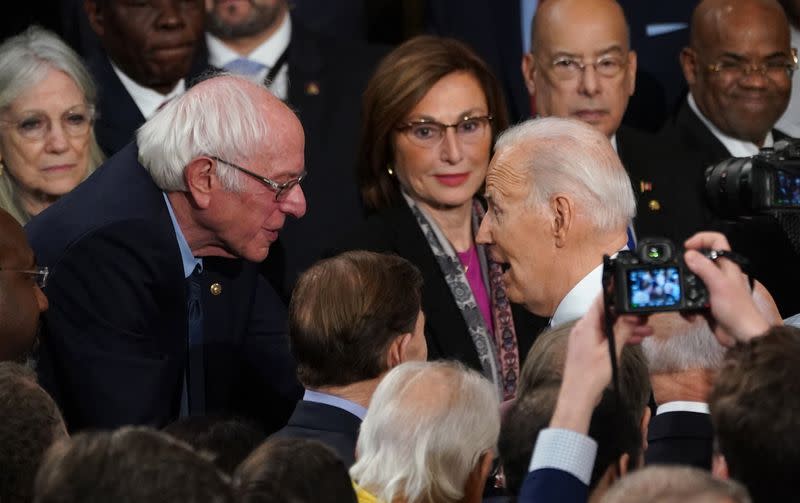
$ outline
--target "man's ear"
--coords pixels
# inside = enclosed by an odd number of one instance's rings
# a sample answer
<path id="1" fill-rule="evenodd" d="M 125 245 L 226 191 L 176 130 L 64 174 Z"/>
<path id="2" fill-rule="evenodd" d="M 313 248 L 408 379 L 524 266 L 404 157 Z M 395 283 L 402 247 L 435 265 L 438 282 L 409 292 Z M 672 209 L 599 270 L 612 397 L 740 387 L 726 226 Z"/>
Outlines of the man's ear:
<path id="1" fill-rule="evenodd" d="M 521 69 L 523 76 L 529 95 L 534 96 L 536 91 L 535 82 L 535 74 L 536 70 L 535 66 L 534 55 L 530 52 L 524 54 L 521 63 Z"/>
<path id="2" fill-rule="evenodd" d="M 712 457 L 712 475 L 717 478 L 723 480 L 729 480 L 730 476 L 729 471 L 725 457 L 719 453 L 715 453 Z"/>
<path id="3" fill-rule="evenodd" d="M 96 0 L 84 0 L 84 9 L 87 15 L 92 30 L 101 38 L 104 34 L 104 15 L 103 8 L 98 5 L 100 1 Z"/>
<path id="4" fill-rule="evenodd" d="M 194 205 L 201 209 L 205 209 L 209 207 L 212 191 L 217 187 L 219 182 L 213 171 L 213 165 L 210 159 L 201 157 L 192 160 L 185 166 L 183 174 L 185 183 Z"/>
<path id="5" fill-rule="evenodd" d="M 556 246 L 561 247 L 565 246 L 567 237 L 573 220 L 574 212 L 574 204 L 571 198 L 567 194 L 559 193 L 551 197 L 550 204 L 550 209 L 552 213 L 552 230 Z"/>
<path id="6" fill-rule="evenodd" d="M 407 334 L 402 334 L 394 339 L 390 344 L 386 357 L 387 370 L 390 370 L 404 362 L 405 349 L 412 334 L 406 333 Z"/>
<path id="7" fill-rule="evenodd" d="M 690 88 L 694 85 L 697 79 L 698 66 L 697 65 L 697 57 L 695 51 L 689 47 L 684 47 L 681 52 L 680 57 L 680 63 L 686 82 Z"/>

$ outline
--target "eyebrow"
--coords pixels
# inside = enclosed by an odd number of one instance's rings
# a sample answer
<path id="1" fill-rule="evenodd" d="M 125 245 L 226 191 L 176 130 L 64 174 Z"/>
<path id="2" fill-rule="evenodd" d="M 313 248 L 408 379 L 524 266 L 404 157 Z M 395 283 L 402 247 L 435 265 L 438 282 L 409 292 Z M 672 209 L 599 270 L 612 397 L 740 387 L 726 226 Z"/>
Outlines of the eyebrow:
<path id="1" fill-rule="evenodd" d="M 601 56 L 610 53 L 615 52 L 620 54 L 625 52 L 625 49 L 620 44 L 615 44 L 599 50 L 593 52 L 594 56 Z M 565 50 L 561 50 L 554 53 L 553 58 L 563 56 L 574 58 L 582 57 L 582 54 L 573 53 Z"/>
<path id="2" fill-rule="evenodd" d="M 475 114 L 485 114 L 486 112 L 482 111 L 481 107 L 474 107 L 469 109 L 458 114 L 459 120 L 471 116 Z M 413 115 L 405 122 L 419 121 L 417 120 L 440 122 L 440 120 L 429 115 L 423 114 Z"/>
<path id="3" fill-rule="evenodd" d="M 727 58 L 734 59 L 738 61 L 747 61 L 750 59 L 745 55 L 737 53 L 731 52 L 723 52 L 720 58 Z M 791 58 L 791 55 L 781 51 L 777 51 L 761 58 L 764 60 L 776 59 L 781 57 L 785 58 L 787 57 Z"/>

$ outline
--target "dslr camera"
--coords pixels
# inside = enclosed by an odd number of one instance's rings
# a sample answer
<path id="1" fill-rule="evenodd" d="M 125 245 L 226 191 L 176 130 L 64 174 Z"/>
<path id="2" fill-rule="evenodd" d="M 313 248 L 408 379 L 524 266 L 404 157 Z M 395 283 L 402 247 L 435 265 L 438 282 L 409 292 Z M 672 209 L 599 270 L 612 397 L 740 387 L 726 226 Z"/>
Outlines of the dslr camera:
<path id="1" fill-rule="evenodd" d="M 705 186 L 707 199 L 710 207 L 718 215 L 729 218 L 765 214 L 775 214 L 800 211 L 800 140 L 780 140 L 772 148 L 762 148 L 759 153 L 751 157 L 727 159 L 716 165 L 707 168 L 705 174 L 706 182 Z"/>
<path id="2" fill-rule="evenodd" d="M 606 307 L 616 314 L 633 313 L 647 313 L 667 311 L 679 311 L 683 312 L 700 311 L 709 308 L 709 294 L 704 284 L 684 263 L 682 249 L 680 253 L 671 241 L 661 238 L 648 238 L 640 241 L 635 251 L 622 250 L 613 258 L 606 256 L 604 260 L 603 279 L 603 288 Z M 707 256 L 711 258 L 710 252 L 701 250 Z"/>

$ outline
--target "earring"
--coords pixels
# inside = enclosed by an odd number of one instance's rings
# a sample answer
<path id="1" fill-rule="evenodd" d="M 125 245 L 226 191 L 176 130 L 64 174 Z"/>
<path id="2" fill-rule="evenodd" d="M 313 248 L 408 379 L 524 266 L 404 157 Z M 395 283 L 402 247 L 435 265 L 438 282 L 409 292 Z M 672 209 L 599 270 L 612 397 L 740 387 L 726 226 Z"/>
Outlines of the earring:
<path id="1" fill-rule="evenodd" d="M 390 176 L 394 176 L 394 172 L 391 164 L 388 164 L 387 167 L 387 171 Z"/>

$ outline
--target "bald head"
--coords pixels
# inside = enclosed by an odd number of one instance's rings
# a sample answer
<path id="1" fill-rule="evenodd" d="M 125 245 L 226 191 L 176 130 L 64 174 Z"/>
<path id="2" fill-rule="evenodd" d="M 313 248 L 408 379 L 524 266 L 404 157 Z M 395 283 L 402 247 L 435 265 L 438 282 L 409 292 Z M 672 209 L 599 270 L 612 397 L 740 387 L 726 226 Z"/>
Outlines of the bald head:
<path id="1" fill-rule="evenodd" d="M 779 3 L 774 0 L 703 0 L 693 12 L 690 36 L 691 46 L 682 51 L 681 64 L 690 90 L 700 112 L 724 133 L 740 140 L 762 146 L 767 135 L 788 106 L 791 90 L 791 67 L 793 60 L 790 50 L 790 35 L 787 17 Z"/>
<path id="2" fill-rule="evenodd" d="M 541 2 L 532 21 L 532 31 L 531 50 L 535 51 L 539 47 L 551 44 L 554 33 L 558 33 L 566 25 L 577 25 L 588 30 L 607 30 L 613 32 L 618 41 L 622 43 L 625 50 L 629 49 L 629 30 L 623 10 L 616 0 L 549 0 L 545 2 Z"/>
<path id="3" fill-rule="evenodd" d="M 5 211 L 0 210 L 0 360 L 22 360 L 27 357 L 35 342 L 37 333 L 40 313 L 47 309 L 47 299 L 37 285 L 30 271 L 35 268 L 34 256 L 22 228 L 18 222 Z"/>
<path id="4" fill-rule="evenodd" d="M 571 117 L 587 123 L 609 138 L 616 133 L 635 87 L 636 55 L 629 49 L 629 30 L 621 7 L 615 0 L 549 0 L 540 5 L 533 22 L 532 52 L 523 56 L 522 68 L 529 94 L 535 95 L 537 112 L 540 116 Z"/>

